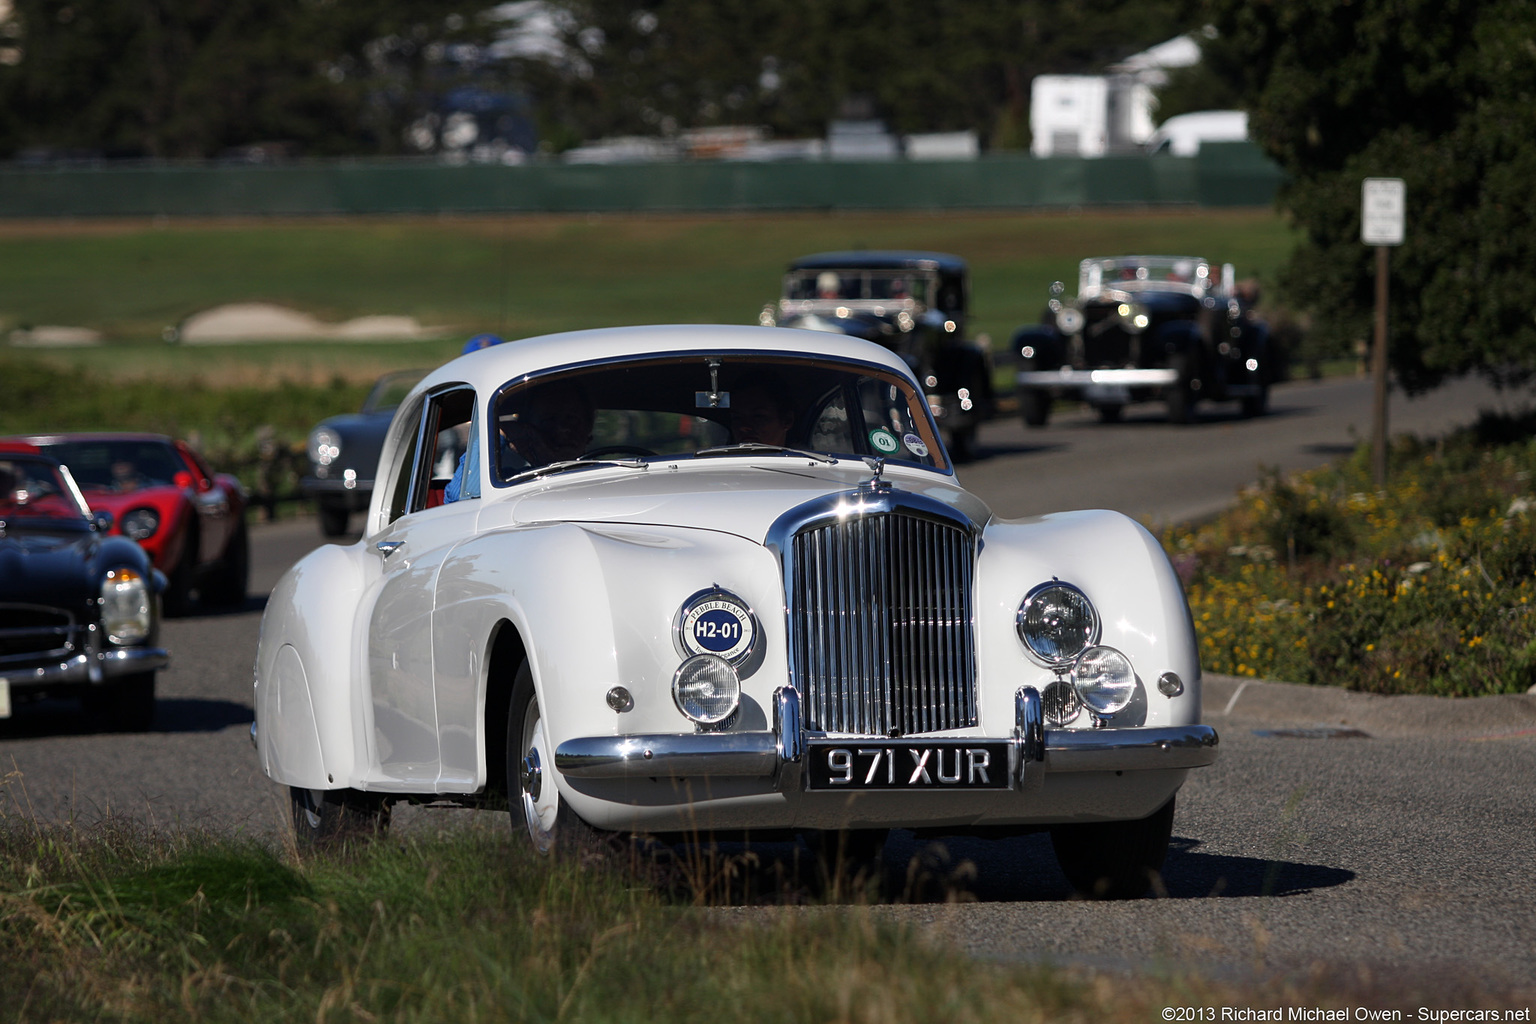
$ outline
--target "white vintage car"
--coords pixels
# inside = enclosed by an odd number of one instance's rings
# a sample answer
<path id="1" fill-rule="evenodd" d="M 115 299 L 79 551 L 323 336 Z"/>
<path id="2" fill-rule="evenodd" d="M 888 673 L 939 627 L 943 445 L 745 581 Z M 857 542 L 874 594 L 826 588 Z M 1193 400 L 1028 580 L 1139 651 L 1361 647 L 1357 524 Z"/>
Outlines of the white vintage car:
<path id="1" fill-rule="evenodd" d="M 957 483 L 919 384 L 899 357 L 872 343 L 784 328 L 658 325 L 531 338 L 465 355 L 430 373 L 400 406 L 386 438 L 361 541 L 320 547 L 291 568 L 269 596 L 256 663 L 254 735 L 265 774 L 291 790 L 297 832 L 316 840 L 386 824 L 391 801 L 509 802 L 514 825 L 541 852 L 597 829 L 664 834 L 834 832 L 865 839 L 898 827 L 933 833 L 996 835 L 1049 828 L 1066 877 L 1084 893 L 1137 895 L 1166 853 L 1176 795 L 1189 769 L 1213 762 L 1217 735 L 1200 720 L 1200 670 L 1192 624 L 1179 582 L 1157 541 L 1131 519 L 1103 510 L 1003 521 Z M 450 480 L 436 450 L 455 429 L 469 430 L 469 449 Z"/>

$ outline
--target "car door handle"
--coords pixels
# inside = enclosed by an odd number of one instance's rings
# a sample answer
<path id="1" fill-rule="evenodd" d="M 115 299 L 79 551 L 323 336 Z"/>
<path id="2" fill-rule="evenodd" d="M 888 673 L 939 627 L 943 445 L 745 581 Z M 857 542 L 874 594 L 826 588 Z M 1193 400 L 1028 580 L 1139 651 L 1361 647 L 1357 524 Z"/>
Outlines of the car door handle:
<path id="1" fill-rule="evenodd" d="M 403 541 L 393 540 L 395 541 L 381 541 L 376 544 L 376 548 L 386 560 L 405 544 Z"/>

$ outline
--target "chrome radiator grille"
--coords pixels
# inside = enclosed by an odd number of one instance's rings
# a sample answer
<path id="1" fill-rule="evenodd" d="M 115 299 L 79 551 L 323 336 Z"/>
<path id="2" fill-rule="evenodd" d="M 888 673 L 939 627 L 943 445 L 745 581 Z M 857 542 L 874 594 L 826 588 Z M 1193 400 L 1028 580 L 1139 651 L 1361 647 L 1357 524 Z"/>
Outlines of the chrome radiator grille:
<path id="1" fill-rule="evenodd" d="M 887 736 L 912 734 L 971 726 L 977 723 L 972 589 L 975 542 L 969 531 L 898 511 L 850 517 L 801 531 L 793 537 L 789 585 L 791 649 L 808 729 L 815 731 Z"/>
<path id="2" fill-rule="evenodd" d="M 67 656 L 74 648 L 76 628 L 72 615 L 64 611 L 40 606 L 0 604 L 0 666 L 10 659 L 24 659 L 42 656 Z"/>

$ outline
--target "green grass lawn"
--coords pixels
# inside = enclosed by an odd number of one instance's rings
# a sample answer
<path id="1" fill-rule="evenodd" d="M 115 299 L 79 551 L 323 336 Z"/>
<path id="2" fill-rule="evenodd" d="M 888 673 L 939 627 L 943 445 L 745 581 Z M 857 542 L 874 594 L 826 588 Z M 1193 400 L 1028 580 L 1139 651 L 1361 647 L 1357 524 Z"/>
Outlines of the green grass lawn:
<path id="1" fill-rule="evenodd" d="M 25 223 L 0 226 L 0 333 L 41 325 L 83 326 L 103 332 L 107 343 L 97 348 L 55 350 L 30 356 L 58 365 L 98 367 L 113 376 L 200 381 L 214 386 L 372 379 L 381 369 L 442 362 L 471 334 L 490 330 L 513 338 L 588 327 L 665 322 L 753 323 L 763 304 L 777 298 L 780 273 L 792 258 L 821 250 L 859 248 L 933 249 L 955 253 L 971 262 L 973 331 L 1003 345 L 1016 327 L 1037 320 L 1052 280 L 1075 281 L 1080 258 L 1131 252 L 1189 253 L 1236 265 L 1240 275 L 1271 283 L 1295 236 L 1272 210 L 1175 210 L 1111 212 L 884 214 L 797 213 L 730 216 L 603 216 L 206 222 Z M 226 302 L 271 301 L 332 321 L 373 314 L 407 315 L 448 332 L 437 342 L 186 346 L 165 344 L 162 332 L 192 314 Z"/>

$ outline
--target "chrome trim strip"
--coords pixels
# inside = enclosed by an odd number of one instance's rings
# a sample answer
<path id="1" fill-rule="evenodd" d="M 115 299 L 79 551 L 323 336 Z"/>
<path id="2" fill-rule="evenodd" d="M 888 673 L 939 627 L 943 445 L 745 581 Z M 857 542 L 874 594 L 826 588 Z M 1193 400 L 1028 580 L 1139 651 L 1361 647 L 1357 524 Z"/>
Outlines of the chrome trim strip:
<path id="1" fill-rule="evenodd" d="M 775 731 L 642 735 L 575 738 L 561 743 L 555 753 L 555 768 L 572 778 L 616 779 L 650 777 L 771 777 L 790 761 L 779 753 L 791 732 L 787 713 Z M 1043 762 L 1024 753 L 1031 745 L 1030 686 L 1016 694 L 1018 712 L 1024 719 L 1018 735 L 1006 740 L 980 739 L 984 742 L 1010 742 L 1017 751 L 1019 789 L 1029 790 L 1037 786 L 1036 778 L 1059 773 L 1187 769 L 1209 765 L 1216 760 L 1219 738 L 1213 727 L 1202 725 L 1125 729 L 1039 730 L 1043 741 Z M 792 688 L 781 688 L 788 706 L 799 705 Z M 934 742 L 964 741 L 971 737 L 933 737 Z M 792 746 L 798 756 L 803 749 L 798 740 Z M 1043 771 L 1029 771 L 1030 763 L 1042 766 Z M 792 788 L 781 777 L 778 789 Z"/>
<path id="2" fill-rule="evenodd" d="M 169 661 L 169 653 L 163 648 L 122 648 L 90 654 L 83 653 L 49 665 L 26 669 L 9 669 L 0 674 L 11 686 L 49 685 L 63 683 L 97 683 L 106 678 L 165 668 Z"/>
<path id="3" fill-rule="evenodd" d="M 1022 385 L 1049 386 L 1126 385 L 1163 385 L 1176 383 L 1179 378 L 1179 370 L 1168 368 L 1113 369 L 1080 370 L 1065 368 L 1055 371 L 1018 371 L 1015 382 Z"/>
<path id="4" fill-rule="evenodd" d="M 778 734 L 766 732 L 663 734 L 578 738 L 560 743 L 555 753 L 554 766 L 563 775 L 580 778 L 727 776 L 767 777 L 775 774 L 780 762 Z"/>

